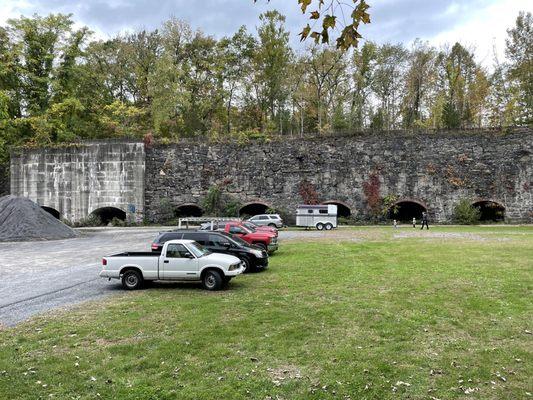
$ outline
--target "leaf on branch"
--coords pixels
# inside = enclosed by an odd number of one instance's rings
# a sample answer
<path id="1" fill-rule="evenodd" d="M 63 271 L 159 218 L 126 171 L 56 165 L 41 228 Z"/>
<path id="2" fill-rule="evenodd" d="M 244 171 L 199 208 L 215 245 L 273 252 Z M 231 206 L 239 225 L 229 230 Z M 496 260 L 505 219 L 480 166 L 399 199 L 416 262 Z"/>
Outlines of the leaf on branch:
<path id="1" fill-rule="evenodd" d="M 315 11 L 311 12 L 310 20 L 311 19 L 319 19 L 320 17 L 320 13 L 318 11 Z"/>
<path id="2" fill-rule="evenodd" d="M 305 13 L 307 9 L 307 7 L 311 4 L 312 0 L 298 0 L 298 4 L 302 5 L 301 6 L 302 13 Z"/>
<path id="3" fill-rule="evenodd" d="M 365 24 L 371 23 L 370 22 L 370 16 L 368 12 L 366 11 L 371 7 L 363 0 L 361 0 L 361 1 L 354 9 L 351 16 L 355 24 L 358 25 L 361 21 Z"/>
<path id="4" fill-rule="evenodd" d="M 323 20 L 323 26 L 324 30 L 326 30 L 330 28 L 334 28 L 336 23 L 336 17 L 331 15 L 326 15 Z"/>
<path id="5" fill-rule="evenodd" d="M 315 43 L 319 43 L 321 37 L 321 33 L 315 31 L 311 33 L 310 37 L 314 39 Z"/>
<path id="6" fill-rule="evenodd" d="M 307 26 L 303 28 L 302 32 L 299 34 L 301 37 L 301 39 L 299 40 L 303 41 L 308 37 L 311 30 L 311 28 L 309 24 L 307 24 Z"/>

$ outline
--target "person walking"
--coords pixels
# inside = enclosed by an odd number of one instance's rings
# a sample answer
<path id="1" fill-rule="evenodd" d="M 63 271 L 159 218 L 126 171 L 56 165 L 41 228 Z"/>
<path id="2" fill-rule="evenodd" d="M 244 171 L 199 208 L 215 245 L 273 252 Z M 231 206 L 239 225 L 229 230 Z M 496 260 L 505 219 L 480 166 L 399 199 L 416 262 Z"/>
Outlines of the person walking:
<path id="1" fill-rule="evenodd" d="M 395 218 L 393 221 L 393 226 L 394 228 L 398 228 L 397 221 Z"/>
<path id="2" fill-rule="evenodd" d="M 414 217 L 413 216 L 412 223 L 413 228 L 416 228 L 416 218 Z"/>
<path id="3" fill-rule="evenodd" d="M 429 229 L 428 222 L 428 216 L 427 212 L 424 211 L 422 214 L 422 223 L 421 230 L 423 230 L 424 226 L 425 225 L 427 229 Z"/>

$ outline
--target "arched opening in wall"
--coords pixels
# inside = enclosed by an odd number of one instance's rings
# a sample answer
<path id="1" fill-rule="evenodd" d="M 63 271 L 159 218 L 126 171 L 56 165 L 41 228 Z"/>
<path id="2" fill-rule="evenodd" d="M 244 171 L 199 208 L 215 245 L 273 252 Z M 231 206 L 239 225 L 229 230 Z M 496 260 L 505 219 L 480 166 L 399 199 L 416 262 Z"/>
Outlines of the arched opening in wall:
<path id="1" fill-rule="evenodd" d="M 42 209 L 47 212 L 53 216 L 57 219 L 60 219 L 60 212 L 57 210 L 51 207 L 45 206 L 41 206 Z"/>
<path id="2" fill-rule="evenodd" d="M 505 214 L 505 207 L 498 203 L 493 201 L 487 200 L 482 201 L 478 201 L 471 204 L 480 211 L 480 222 L 500 222 L 504 220 Z"/>
<path id="3" fill-rule="evenodd" d="M 258 202 L 251 202 L 242 206 L 239 210 L 239 215 L 240 217 L 244 217 L 253 216 L 259 214 L 265 214 L 266 212 L 270 207 L 266 203 Z"/>
<path id="4" fill-rule="evenodd" d="M 332 201 L 327 201 L 322 203 L 322 204 L 327 205 L 327 204 L 336 205 L 337 207 L 337 213 L 338 217 L 344 218 L 348 218 L 352 215 L 351 210 L 349 206 L 344 203 L 339 201 L 331 200 Z"/>
<path id="5" fill-rule="evenodd" d="M 90 214 L 94 216 L 100 219 L 100 220 L 103 225 L 107 225 L 115 218 L 124 221 L 126 220 L 126 213 L 120 209 L 113 207 L 103 207 L 95 210 Z"/>
<path id="6" fill-rule="evenodd" d="M 201 217 L 204 213 L 202 209 L 202 208 L 195 204 L 189 203 L 187 204 L 183 204 L 177 207 L 175 211 L 176 218 L 193 217 Z"/>
<path id="7" fill-rule="evenodd" d="M 395 203 L 390 209 L 388 215 L 389 219 L 396 219 L 397 221 L 408 222 L 412 222 L 413 217 L 420 221 L 423 212 L 427 212 L 427 207 L 421 203 L 413 200 L 402 200 Z"/>

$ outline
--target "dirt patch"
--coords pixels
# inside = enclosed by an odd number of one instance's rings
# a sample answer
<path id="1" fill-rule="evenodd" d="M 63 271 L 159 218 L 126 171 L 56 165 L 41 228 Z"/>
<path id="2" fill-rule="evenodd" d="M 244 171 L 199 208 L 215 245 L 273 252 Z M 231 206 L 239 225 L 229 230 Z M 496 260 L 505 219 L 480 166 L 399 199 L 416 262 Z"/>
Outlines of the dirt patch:
<path id="1" fill-rule="evenodd" d="M 273 384 L 279 387 L 283 383 L 288 382 L 286 381 L 297 379 L 301 379 L 302 375 L 300 369 L 294 366 L 289 365 L 278 368 L 267 368 L 267 371 L 270 377 Z"/>
<path id="2" fill-rule="evenodd" d="M 475 234 L 469 233 L 464 233 L 442 232 L 435 232 L 427 231 L 418 230 L 420 231 L 406 232 L 401 232 L 393 235 L 393 239 L 414 238 L 421 238 L 428 239 L 426 238 L 441 239 L 466 239 L 478 241 L 485 241 L 489 239 Z"/>
<path id="3" fill-rule="evenodd" d="M 75 231 L 54 217 L 28 198 L 18 197 L 10 195 L 0 198 L 0 242 L 5 241 L 18 241 L 51 240 L 64 239 L 77 237 L 78 235 Z"/>

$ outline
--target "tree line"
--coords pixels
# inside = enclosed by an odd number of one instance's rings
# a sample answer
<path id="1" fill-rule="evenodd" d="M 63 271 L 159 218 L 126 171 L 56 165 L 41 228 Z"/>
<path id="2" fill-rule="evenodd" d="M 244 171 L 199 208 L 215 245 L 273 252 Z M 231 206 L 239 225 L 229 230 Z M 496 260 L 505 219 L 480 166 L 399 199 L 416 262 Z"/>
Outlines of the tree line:
<path id="1" fill-rule="evenodd" d="M 312 44 L 304 50 L 291 48 L 284 16 L 274 10 L 260 15 L 257 30 L 250 32 L 243 26 L 231 36 L 216 39 L 178 19 L 171 18 L 155 30 L 143 30 L 95 41 L 89 28 L 75 29 L 72 15 L 54 14 L 13 19 L 0 29 L 0 155 L 6 161 L 8 145 L 19 144 L 39 145 L 88 139 L 132 137 L 170 141 L 185 137 L 197 137 L 209 139 L 266 137 L 270 135 L 297 135 L 369 129 L 379 130 L 459 128 L 532 124 L 533 116 L 533 21 L 530 13 L 521 12 L 508 32 L 505 60 L 495 60 L 490 71 L 477 62 L 474 51 L 459 43 L 439 48 L 418 39 L 409 48 L 402 44 L 377 44 L 370 41 L 348 51 L 332 46 Z"/>

